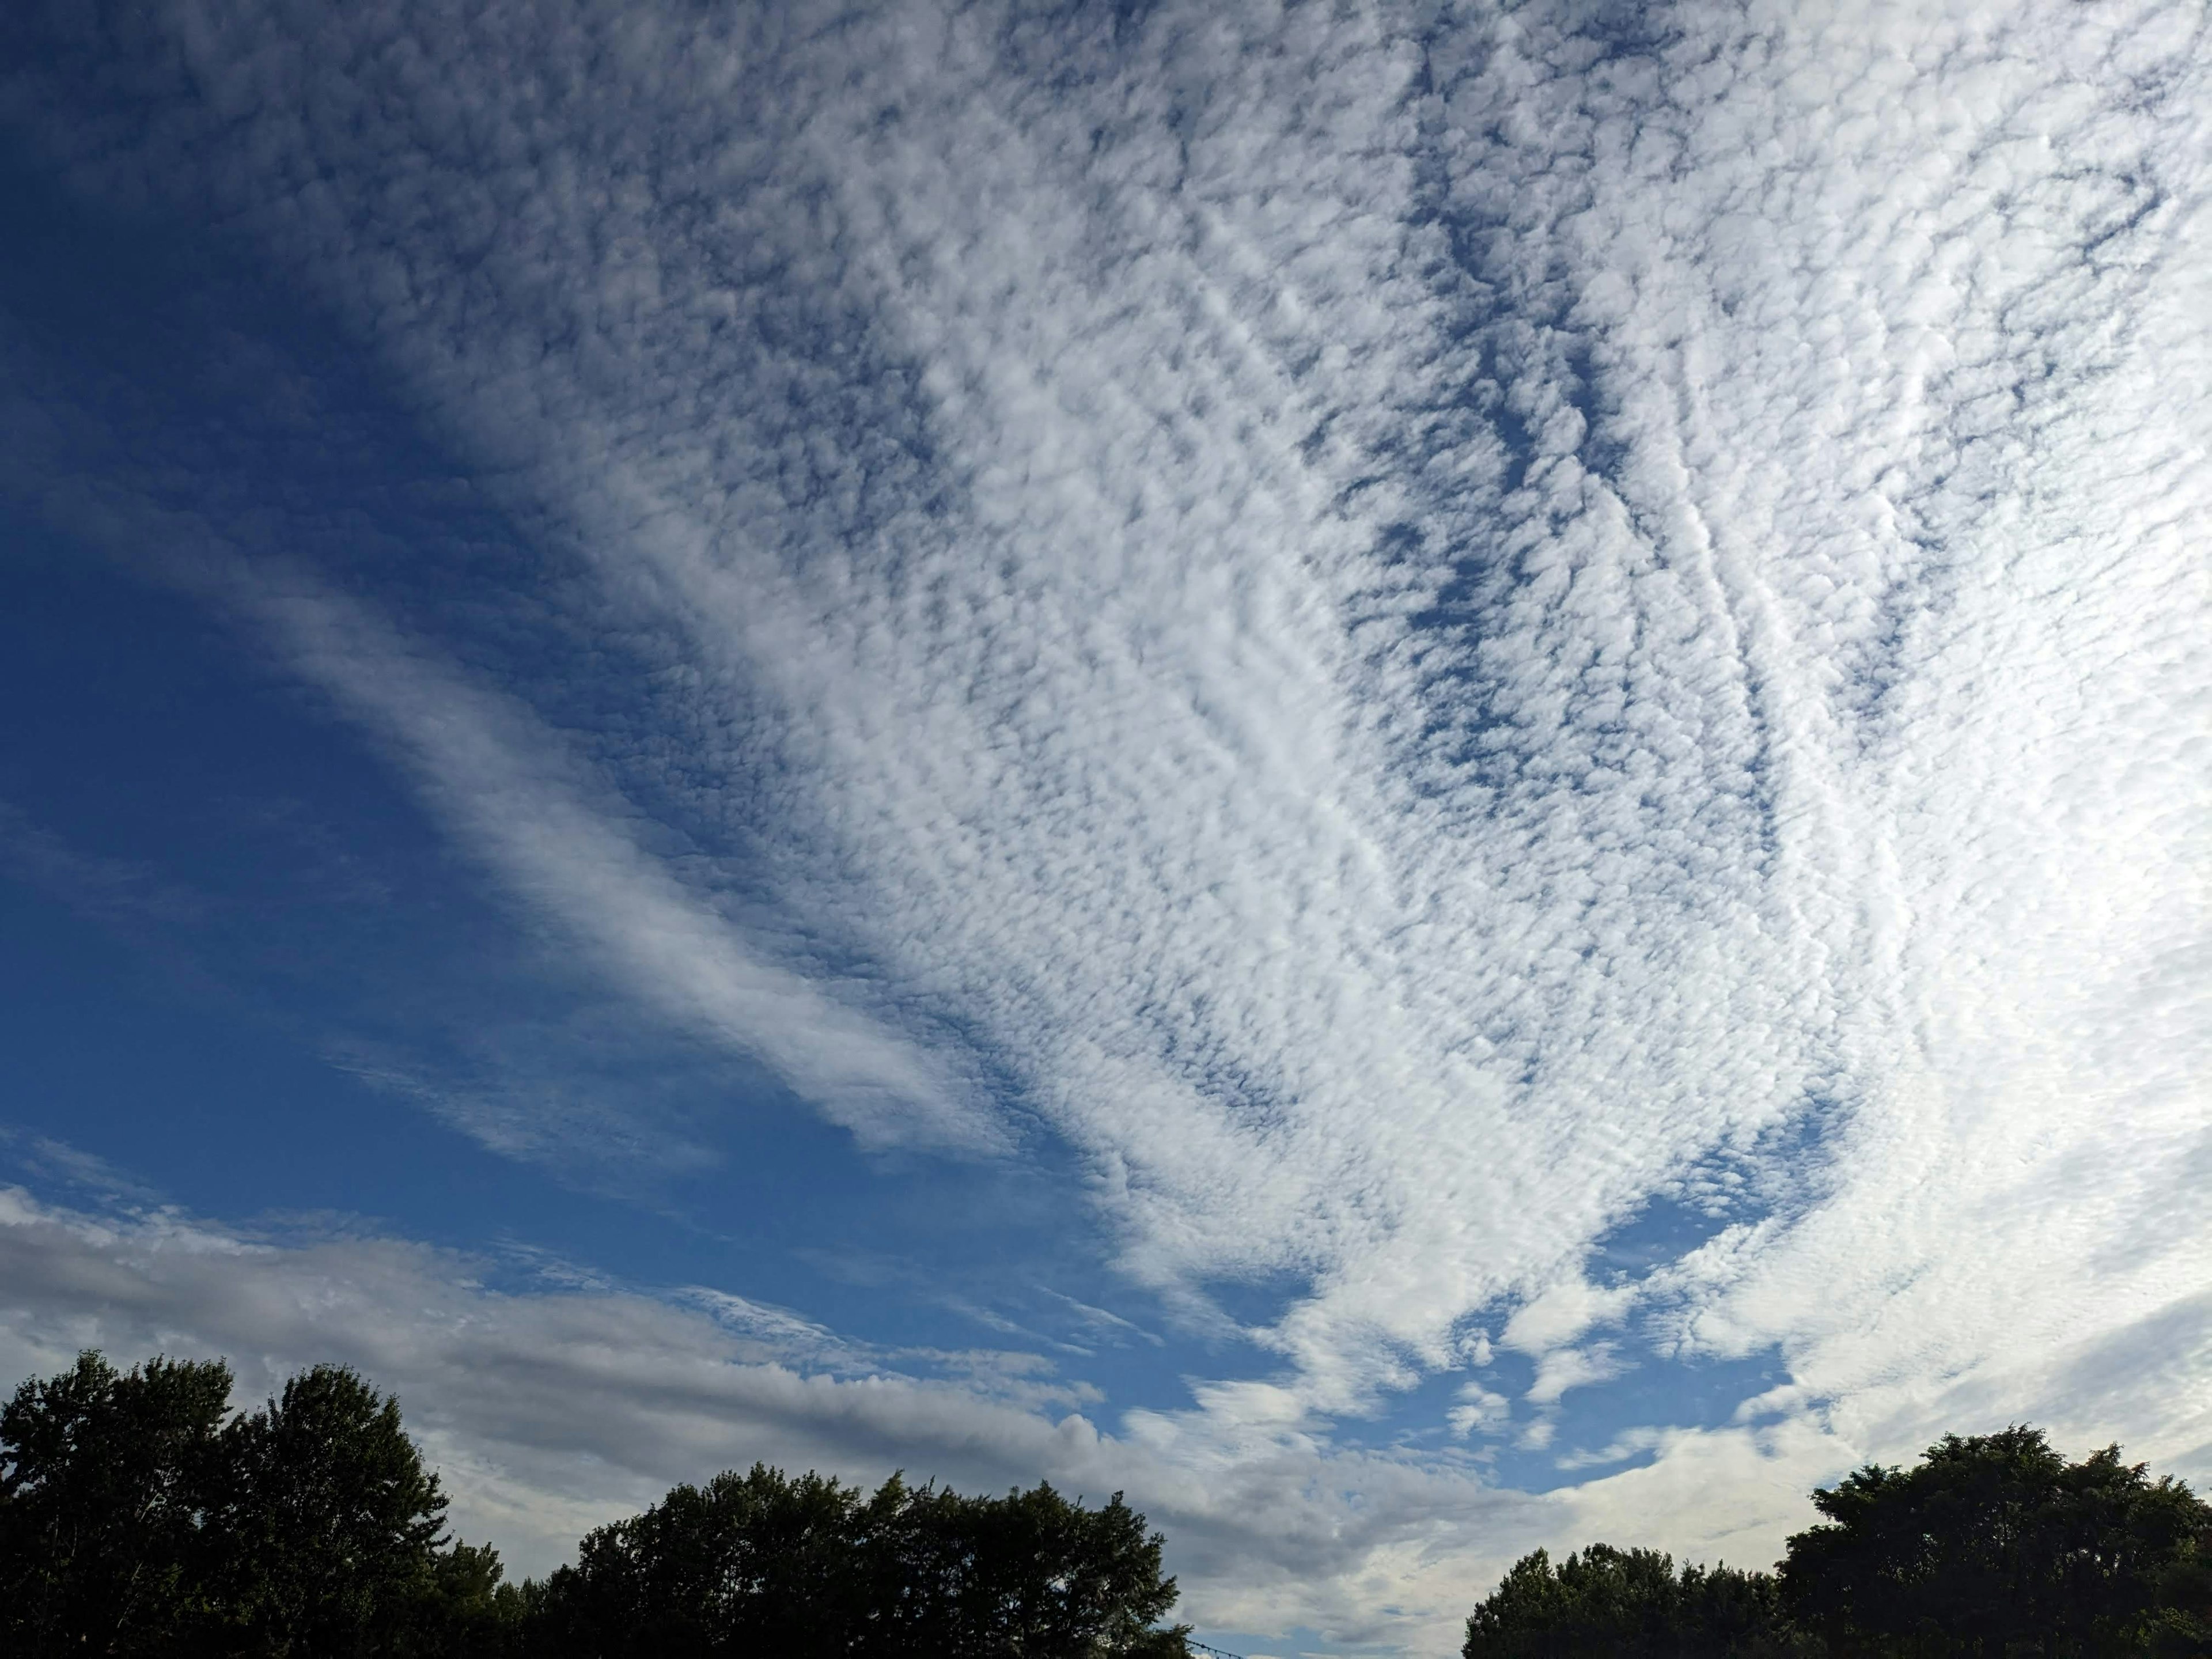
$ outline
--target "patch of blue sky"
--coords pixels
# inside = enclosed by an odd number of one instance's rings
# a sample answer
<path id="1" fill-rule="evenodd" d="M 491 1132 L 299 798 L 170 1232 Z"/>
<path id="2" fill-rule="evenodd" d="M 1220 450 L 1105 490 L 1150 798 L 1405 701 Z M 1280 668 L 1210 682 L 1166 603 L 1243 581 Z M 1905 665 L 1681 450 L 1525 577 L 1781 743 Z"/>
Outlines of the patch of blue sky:
<path id="1" fill-rule="evenodd" d="M 1776 1351 L 1736 1358 L 1686 1357 L 1658 1350 L 1630 1330 L 1592 1335 L 1604 1358 L 1604 1374 L 1589 1385 L 1568 1389 L 1557 1401 L 1534 1405 L 1527 1397 L 1538 1376 L 1537 1360 L 1523 1354 L 1498 1351 L 1489 1364 L 1427 1376 L 1415 1387 L 1391 1396 L 1374 1417 L 1340 1421 L 1331 1431 L 1339 1445 L 1407 1454 L 1479 1469 L 1484 1480 L 1522 1492 L 1545 1493 L 1577 1486 L 1590 1479 L 1651 1463 L 1668 1431 L 1717 1429 L 1738 1423 L 1745 1403 L 1790 1381 L 1786 1364 Z M 1485 1416 L 1464 1431 L 1451 1420 L 1454 1411 L 1466 1404 L 1472 1387 L 1496 1397 Z"/>
<path id="2" fill-rule="evenodd" d="M 1533 1413 L 1516 1393 L 1516 1420 L 1492 1441 L 1490 1468 L 1500 1483 L 1522 1492 L 1544 1492 L 1575 1486 L 1592 1479 L 1654 1462 L 1669 1431 L 1723 1428 L 1736 1422 L 1744 1403 L 1790 1381 L 1786 1365 L 1777 1352 L 1725 1359 L 1685 1358 L 1657 1353 L 1631 1338 L 1620 1341 L 1610 1357 L 1620 1370 L 1596 1385 L 1569 1389 L 1555 1405 Z M 1517 1372 L 1533 1376 L 1533 1367 L 1523 1362 L 1500 1367 L 1500 1381 L 1518 1381 Z M 1545 1443 L 1531 1444 L 1534 1428 Z"/>
<path id="3" fill-rule="evenodd" d="M 1632 1304 L 1620 1320 L 1584 1331 L 1575 1345 L 1590 1355 L 1591 1379 L 1551 1398 L 1537 1398 L 1540 1358 L 1496 1345 L 1463 1366 L 1427 1376 L 1414 1388 L 1389 1395 L 1376 1416 L 1340 1423 L 1334 1433 L 1339 1443 L 1465 1458 L 1500 1485 L 1538 1493 L 1574 1486 L 1590 1478 L 1652 1462 L 1668 1431 L 1717 1429 L 1740 1421 L 1745 1404 L 1791 1381 L 1786 1362 L 1775 1347 L 1737 1358 L 1686 1352 L 1653 1318 L 1665 1309 Z M 1598 1240 L 1587 1268 L 1591 1283 L 1606 1291 L 1639 1285 L 1731 1225 L 1755 1218 L 1762 1207 L 1749 1196 L 1735 1193 L 1726 1203 L 1661 1195 Z"/>

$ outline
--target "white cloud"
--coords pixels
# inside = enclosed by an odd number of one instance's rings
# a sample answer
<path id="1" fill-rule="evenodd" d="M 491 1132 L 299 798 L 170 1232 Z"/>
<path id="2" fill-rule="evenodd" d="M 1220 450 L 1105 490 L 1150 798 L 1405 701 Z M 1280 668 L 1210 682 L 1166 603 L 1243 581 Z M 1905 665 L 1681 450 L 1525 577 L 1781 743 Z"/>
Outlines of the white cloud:
<path id="1" fill-rule="evenodd" d="M 1595 1450 L 1580 1450 L 1565 1454 L 1555 1460 L 1559 1468 L 1567 1470 L 1603 1467 L 1662 1448 L 1673 1436 L 1667 1431 L 1645 1425 L 1627 1429 L 1616 1436 L 1604 1447 Z"/>
<path id="2" fill-rule="evenodd" d="M 191 581 L 253 623 L 280 657 L 368 728 L 406 772 L 458 838 L 477 852 L 533 913 L 590 948 L 609 976 L 676 1025 L 761 1060 L 866 1147 L 906 1144 L 967 1153 L 1003 1153 L 1010 1145 L 1003 1121 L 985 1105 L 961 1055 L 930 1050 L 861 1007 L 865 988 L 786 964 L 720 907 L 714 892 L 686 885 L 677 861 L 648 853 L 637 838 L 643 823 L 612 786 L 518 700 L 477 684 L 428 647 L 406 641 L 384 617 L 295 566 L 264 559 L 259 568 L 207 523 L 162 512 L 144 497 L 110 486 L 91 502 L 65 478 L 46 503 L 57 521 L 94 541 L 120 548 L 150 540 L 191 561 Z M 12 850 L 31 877 L 95 914 L 120 910 L 189 922 L 192 902 L 137 867 L 74 852 L 0 802 L 0 857 Z M 440 1105 L 502 1152 L 526 1152 L 562 1132 L 557 1112 L 517 1123 L 514 1109 L 484 1112 L 447 1099 Z M 428 1097 L 439 1091 L 374 1054 L 340 1053 L 337 1063 L 386 1089 Z M 15 456 L 10 482 L 29 494 L 46 457 Z"/>
<path id="3" fill-rule="evenodd" d="M 1617 1323 L 1636 1300 L 1637 1288 L 1630 1284 L 1601 1289 L 1578 1275 L 1547 1289 L 1517 1309 L 1504 1326 L 1499 1342 L 1507 1347 L 1538 1356 L 1577 1340 L 1595 1325 Z"/>
<path id="4" fill-rule="evenodd" d="M 1462 1384 L 1455 1395 L 1459 1402 L 1447 1410 L 1446 1421 L 1455 1437 L 1465 1438 L 1475 1429 L 1492 1430 L 1503 1427 L 1510 1419 L 1510 1402 L 1504 1395 L 1492 1392 L 1476 1382 Z"/>
<path id="5" fill-rule="evenodd" d="M 1583 1347 L 1557 1349 L 1542 1356 L 1526 1398 L 1538 1406 L 1556 1405 L 1568 1390 L 1620 1377 L 1628 1368 L 1612 1343 L 1599 1343 Z"/>

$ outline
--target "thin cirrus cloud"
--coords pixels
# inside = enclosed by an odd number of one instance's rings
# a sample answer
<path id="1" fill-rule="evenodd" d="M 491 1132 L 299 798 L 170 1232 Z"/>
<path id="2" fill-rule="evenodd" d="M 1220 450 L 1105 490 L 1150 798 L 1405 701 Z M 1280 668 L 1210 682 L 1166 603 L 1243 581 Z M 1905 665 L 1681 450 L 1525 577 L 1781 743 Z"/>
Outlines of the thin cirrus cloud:
<path id="1" fill-rule="evenodd" d="M 246 584 L 235 603 L 259 618 L 301 672 L 386 738 L 455 829 L 530 902 L 585 939 L 618 979 L 670 1018 L 763 1060 L 866 1146 L 915 1144 L 985 1152 L 1000 1149 L 1004 1138 L 942 1063 L 842 1003 L 817 981 L 762 957 L 703 896 L 690 892 L 629 838 L 555 738 L 510 701 L 496 700 L 405 647 L 387 627 L 339 596 L 296 582 L 285 590 Z"/>
<path id="2" fill-rule="evenodd" d="M 1016 1158 L 1032 1114 L 1084 1160 L 1121 1269 L 1195 1323 L 1233 1324 L 1275 1356 L 1271 1378 L 1193 1378 L 1208 1432 L 1291 1444 L 1498 1347 L 1528 1362 L 1519 1407 L 1477 1384 L 1450 1426 L 1542 1438 L 1569 1391 L 1638 1389 L 1656 1363 L 1780 1351 L 1796 1389 L 1778 1410 L 1870 1451 L 1996 1398 L 2201 1462 L 2209 1431 L 2107 1361 L 2150 1339 L 2204 1353 L 2207 964 L 2212 584 L 2206 559 L 2206 55 L 2189 6 L 1600 9 L 885 10 L 825 21 L 663 8 L 362 6 L 311 21 L 246 3 L 160 9 L 86 52 L 133 64 L 141 144 L 68 118 L 54 80 L 18 79 L 9 105 L 88 191 L 153 188 L 222 213 L 368 344 L 436 434 L 575 569 L 558 603 L 660 653 L 592 762 L 603 794 L 529 775 L 527 711 L 325 599 L 270 613 L 301 665 L 397 744 L 459 832 L 635 980 L 757 1054 L 864 1135 L 911 1121 Z M 625 790 L 711 837 L 772 769 L 781 904 L 896 994 L 872 1012 L 757 957 L 618 829 Z M 1600 1249 L 1658 1203 L 1704 1218 L 1703 1237 L 1641 1276 L 1607 1273 Z M 1720 1442 L 1622 1420 L 1612 1451 L 1656 1458 L 1608 1492 L 1662 1493 Z M 1008 1084 L 990 1107 L 935 1033 L 957 1029 Z M 1275 1299 L 1229 1320 L 1239 1283 Z"/>

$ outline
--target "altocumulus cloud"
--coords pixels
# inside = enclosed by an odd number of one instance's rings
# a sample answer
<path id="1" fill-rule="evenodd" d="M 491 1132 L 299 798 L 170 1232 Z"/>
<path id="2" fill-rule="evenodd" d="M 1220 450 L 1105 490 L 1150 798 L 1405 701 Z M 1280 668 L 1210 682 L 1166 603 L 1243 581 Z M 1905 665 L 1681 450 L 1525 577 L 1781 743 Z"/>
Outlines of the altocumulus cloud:
<path id="1" fill-rule="evenodd" d="M 2198 1190 L 2212 1160 L 2207 875 L 2212 859 L 2212 562 L 2206 559 L 2212 56 L 2193 5 L 961 9 L 183 4 L 57 10 L 6 92 L 12 118 L 84 192 L 218 215 L 346 325 L 562 571 L 513 613 L 623 638 L 647 659 L 614 720 L 549 739 L 526 702 L 352 600 L 293 584 L 240 537 L 232 603 L 399 753 L 457 834 L 645 995 L 772 1066 L 855 1133 L 1018 1158 L 1046 1132 L 1080 1157 L 1121 1270 L 1196 1327 L 1237 1330 L 1273 1356 L 1267 1379 L 1194 1377 L 1188 1412 L 1133 1412 L 1103 1436 L 1009 1384 L 878 1378 L 720 1357 L 707 1310 L 595 1301 L 591 1316 L 652 1321 L 732 1399 L 773 1375 L 784 1425 L 842 1413 L 872 1435 L 1005 1436 L 973 1468 L 1097 1471 L 1193 1526 L 1200 1609 L 1226 1626 L 1272 1573 L 1307 1584 L 1299 1614 L 1349 1640 L 1427 1628 L 1512 1541 L 1597 1522 L 1682 1544 L 1779 1531 L 1774 1490 L 1990 1410 L 2211 1470 L 2212 1250 Z M 1339 1449 L 1340 1427 L 1503 1350 L 1528 1362 L 1521 1401 L 1471 1383 L 1451 1425 L 1540 1447 L 1571 1390 L 1622 1390 L 1614 1457 L 1652 1462 L 1540 1502 L 1479 1486 L 1480 1462 Z M 870 988 L 748 932 L 624 827 L 649 799 L 701 841 L 772 848 L 781 910 Z M 1654 1366 L 1778 1351 L 1790 1381 L 1709 1431 L 1629 1421 Z M 595 1380 L 639 1425 L 626 1495 L 678 1458 L 645 1368 Z M 1600 1249 L 1658 1201 L 1705 1219 L 1695 1246 L 1624 1273 Z M 501 1302 L 502 1340 L 544 1362 L 569 1302 Z M 505 1456 L 497 1425 L 465 1405 L 434 1426 L 461 1458 Z M 325 1271 L 316 1256 L 215 1251 L 194 1273 Z M 97 1255 L 109 1224 L 25 1211 L 18 1225 Z M 1277 1529 L 1213 1529 L 1259 1469 Z M 460 1270 L 378 1245 L 442 1284 Z"/>

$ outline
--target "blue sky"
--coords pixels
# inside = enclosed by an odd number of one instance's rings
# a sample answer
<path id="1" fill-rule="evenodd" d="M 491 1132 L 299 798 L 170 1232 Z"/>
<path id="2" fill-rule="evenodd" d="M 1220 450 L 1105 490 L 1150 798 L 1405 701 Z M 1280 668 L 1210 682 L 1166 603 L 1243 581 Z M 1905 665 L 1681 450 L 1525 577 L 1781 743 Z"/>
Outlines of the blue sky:
<path id="1" fill-rule="evenodd" d="M 1808 1518 L 1814 1481 L 2008 1419 L 2212 1478 L 2212 521 L 2207 52 L 2191 6 L 781 8 L 170 0 L 17 9 L 0 27 L 0 1381 L 54 1367 L 78 1346 L 231 1355 L 249 1398 L 298 1364 L 339 1358 L 398 1390 L 471 1536 L 542 1572 L 589 1526 L 729 1463 L 1127 1492 L 1164 1529 L 1200 1635 L 1246 1654 L 1432 1653 L 1515 1555 L 1601 1538 L 1758 1563 Z"/>

